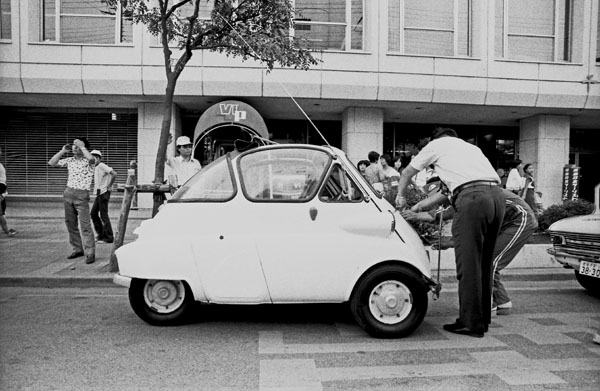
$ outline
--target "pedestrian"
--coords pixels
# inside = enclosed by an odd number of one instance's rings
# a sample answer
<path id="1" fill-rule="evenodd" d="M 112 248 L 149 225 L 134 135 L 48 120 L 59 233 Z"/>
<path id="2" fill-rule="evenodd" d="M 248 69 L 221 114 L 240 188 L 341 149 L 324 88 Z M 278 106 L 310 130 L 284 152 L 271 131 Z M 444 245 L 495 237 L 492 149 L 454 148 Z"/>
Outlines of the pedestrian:
<path id="1" fill-rule="evenodd" d="M 502 189 L 506 199 L 506 206 L 502 224 L 494 249 L 493 297 L 492 316 L 508 314 L 513 305 L 501 280 L 501 271 L 509 265 L 535 232 L 538 225 L 534 212 L 521 198 L 508 190 Z M 444 219 L 451 219 L 454 212 L 448 201 L 447 187 L 442 183 L 437 187 L 435 183 L 431 183 L 432 190 L 426 199 L 414 205 L 410 210 L 402 212 L 403 217 L 408 220 L 433 221 L 440 216 L 433 207 L 441 204 L 449 208 L 443 214 Z"/>
<path id="2" fill-rule="evenodd" d="M 5 216 L 6 206 L 7 184 L 7 179 L 6 170 L 3 164 L 0 162 L 0 226 L 5 234 L 11 237 L 15 236 L 18 232 L 13 229 L 9 229 Z M 0 147 L 0 159 L 2 155 L 2 150 Z"/>
<path id="3" fill-rule="evenodd" d="M 380 158 L 380 162 L 384 177 L 382 182 L 383 186 L 383 194 L 384 198 L 390 202 L 390 204 L 395 205 L 395 200 L 397 195 L 398 189 L 398 185 L 400 177 L 400 174 L 393 168 L 390 156 L 386 154 L 382 154 Z"/>
<path id="4" fill-rule="evenodd" d="M 108 212 L 108 207 L 113 184 L 117 174 L 111 167 L 102 162 L 102 154 L 99 150 L 94 150 L 90 153 L 94 156 L 96 164 L 94 170 L 94 189 L 95 199 L 91 211 L 91 217 L 96 234 L 96 241 L 99 243 L 113 243 L 114 237 L 112 228 Z"/>
<path id="5" fill-rule="evenodd" d="M 365 172 L 365 177 L 369 183 L 373 186 L 374 189 L 380 192 L 383 192 L 383 186 L 384 174 L 381 166 L 379 163 L 380 154 L 374 151 L 370 151 L 368 155 L 368 159 L 370 163 Z"/>
<path id="6" fill-rule="evenodd" d="M 396 171 L 400 172 L 402 169 L 402 161 L 400 157 L 399 156 L 395 156 L 392 160 L 393 162 L 393 166 Z"/>
<path id="7" fill-rule="evenodd" d="M 523 179 L 520 172 L 523 166 L 521 159 L 516 159 L 511 162 L 510 169 L 506 183 L 506 189 L 513 192 L 515 194 L 520 195 L 523 187 Z"/>
<path id="8" fill-rule="evenodd" d="M 176 175 L 177 179 L 177 187 L 179 187 L 186 182 L 196 173 L 201 170 L 201 165 L 199 161 L 192 157 L 192 143 L 189 137 L 185 136 L 177 137 L 176 144 L 176 148 L 179 156 L 167 158 L 167 164 L 171 169 L 173 175 Z"/>
<path id="9" fill-rule="evenodd" d="M 459 301 L 459 318 L 453 323 L 442 326 L 446 331 L 477 337 L 483 337 L 491 321 L 493 254 L 497 236 L 500 230 L 505 210 L 505 198 L 500 187 L 500 179 L 489 161 L 479 148 L 457 137 L 456 132 L 450 128 L 435 128 L 431 140 L 419 153 L 404 170 L 401 176 L 396 203 L 399 208 L 406 206 L 405 191 L 414 175 L 431 164 L 440 178 L 449 188 L 452 193 L 452 204 L 455 211 L 452 232 L 455 248 Z"/>
<path id="10" fill-rule="evenodd" d="M 505 189 L 506 187 L 507 176 L 505 171 L 504 168 L 499 167 L 496 171 L 501 181 L 501 187 Z"/>
<path id="11" fill-rule="evenodd" d="M 524 186 L 522 190 L 521 196 L 530 207 L 537 215 L 538 210 L 538 206 L 536 201 L 536 197 L 535 182 L 533 176 L 534 172 L 534 168 L 532 164 L 526 164 L 523 169 L 525 182 Z"/>
<path id="12" fill-rule="evenodd" d="M 365 176 L 365 171 L 366 169 L 370 164 L 371 163 L 367 160 L 362 160 L 357 163 L 357 167 L 360 173 L 364 178 Z"/>
<path id="13" fill-rule="evenodd" d="M 68 180 L 63 196 L 66 226 L 69 234 L 69 241 L 73 250 L 67 259 L 72 259 L 85 256 L 87 265 L 95 262 L 95 244 L 91 221 L 89 205 L 90 198 L 89 192 L 94 174 L 95 160 L 89 150 L 89 142 L 85 137 L 75 138 L 72 147 L 67 144 L 48 161 L 49 165 L 55 167 L 68 167 Z M 66 158 L 61 157 L 71 149 L 74 156 Z"/>

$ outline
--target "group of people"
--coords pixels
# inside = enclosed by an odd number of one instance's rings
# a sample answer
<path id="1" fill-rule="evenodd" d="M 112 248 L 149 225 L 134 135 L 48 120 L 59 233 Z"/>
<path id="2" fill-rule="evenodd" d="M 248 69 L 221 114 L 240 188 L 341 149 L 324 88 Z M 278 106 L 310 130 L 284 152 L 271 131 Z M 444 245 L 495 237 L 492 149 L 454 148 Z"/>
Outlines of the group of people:
<path id="1" fill-rule="evenodd" d="M 110 167 L 102 162 L 102 153 L 98 150 L 90 150 L 90 144 L 86 138 L 81 137 L 74 139 L 72 146 L 67 144 L 47 162 L 51 166 L 68 168 L 67 186 L 63 194 L 65 217 L 72 252 L 66 259 L 73 259 L 85 256 L 87 265 L 95 262 L 95 243 L 113 243 L 114 236 L 108 212 L 108 206 L 112 189 L 117 173 Z M 184 183 L 201 168 L 200 163 L 192 157 L 192 143 L 188 136 L 180 136 L 175 143 L 179 156 L 168 158 L 166 162 L 179 183 Z M 90 196 L 89 192 L 92 187 L 92 179 L 95 198 L 91 211 L 89 207 Z M 62 158 L 68 152 L 72 152 L 73 156 Z M 96 233 L 95 239 L 92 227 Z M 178 183 L 173 183 L 176 188 Z"/>
<path id="2" fill-rule="evenodd" d="M 542 212 L 541 193 L 536 191 L 534 177 L 534 168 L 532 164 L 524 164 L 520 159 L 516 159 L 511 162 L 508 176 L 503 168 L 499 168 L 497 172 L 501 180 L 501 186 L 522 198 L 530 207 L 537 216 Z"/>
<path id="3" fill-rule="evenodd" d="M 63 194 L 65 220 L 72 252 L 66 259 L 73 259 L 85 256 L 85 264 L 95 263 L 95 243 L 111 243 L 115 241 L 108 213 L 108 205 L 113 184 L 117 174 L 112 168 L 102 162 L 102 153 L 98 150 L 90 150 L 90 145 L 86 137 L 75 138 L 72 145 L 67 144 L 48 161 L 49 165 L 55 167 L 66 167 L 68 171 L 68 176 L 66 188 Z M 89 210 L 90 192 L 92 185 L 92 180 L 95 199 L 91 211 Z M 71 151 L 73 156 L 64 158 L 62 156 Z M 96 239 L 92 228 L 92 222 L 96 233 Z"/>
<path id="4" fill-rule="evenodd" d="M 85 264 L 95 263 L 96 243 L 114 243 L 114 236 L 108 212 L 108 207 L 113 185 L 118 173 L 109 166 L 102 162 L 102 153 L 98 150 L 90 150 L 90 142 L 84 137 L 74 138 L 72 145 L 67 144 L 48 161 L 49 165 L 55 167 L 66 167 L 68 171 L 68 177 L 65 191 L 63 193 L 63 200 L 66 225 L 72 250 L 66 259 L 73 259 L 85 256 Z M 188 136 L 180 136 L 175 143 L 179 156 L 168 158 L 166 162 L 175 177 L 180 184 L 184 183 L 201 168 L 200 163 L 192 157 L 192 143 Z M 5 167 L 0 162 L 0 226 L 5 234 L 11 237 L 17 235 L 17 231 L 9 228 L 5 217 L 7 184 Z M 91 211 L 89 207 L 90 198 L 90 188 L 95 196 Z M 71 157 L 62 157 L 69 152 L 73 152 Z M 3 153 L 0 148 L 0 158 Z"/>
<path id="5" fill-rule="evenodd" d="M 429 139 L 419 143 L 419 147 L 408 164 L 399 172 L 390 166 L 387 155 L 380 156 L 374 152 L 369 153 L 369 164 L 363 161 L 359 162 L 358 167 L 368 181 L 378 190 L 378 182 L 385 198 L 398 208 L 406 220 L 434 221 L 438 219 L 453 218 L 452 239 L 455 250 L 457 277 L 459 285 L 459 316 L 454 323 L 444 325 L 445 331 L 482 338 L 487 331 L 493 314 L 507 314 L 513 305 L 500 279 L 500 271 L 508 265 L 527 242 L 537 227 L 537 221 L 533 211 L 521 196 L 501 187 L 501 179 L 489 161 L 478 147 L 459 138 L 452 128 L 436 128 Z M 416 186 L 416 175 L 432 176 L 423 188 L 430 189 L 427 197 L 413 205 L 407 205 L 406 194 L 408 188 Z M 445 208 L 437 208 L 441 203 Z"/>

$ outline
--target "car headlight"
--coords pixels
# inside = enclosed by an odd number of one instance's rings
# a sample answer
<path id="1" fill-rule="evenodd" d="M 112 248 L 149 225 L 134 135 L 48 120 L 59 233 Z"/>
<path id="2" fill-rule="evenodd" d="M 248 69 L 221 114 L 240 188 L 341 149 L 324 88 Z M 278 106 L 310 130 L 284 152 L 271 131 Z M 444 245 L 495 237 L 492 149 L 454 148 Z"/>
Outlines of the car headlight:
<path id="1" fill-rule="evenodd" d="M 565 243 L 565 240 L 563 236 L 559 235 L 551 235 L 551 241 L 553 245 L 561 245 Z"/>

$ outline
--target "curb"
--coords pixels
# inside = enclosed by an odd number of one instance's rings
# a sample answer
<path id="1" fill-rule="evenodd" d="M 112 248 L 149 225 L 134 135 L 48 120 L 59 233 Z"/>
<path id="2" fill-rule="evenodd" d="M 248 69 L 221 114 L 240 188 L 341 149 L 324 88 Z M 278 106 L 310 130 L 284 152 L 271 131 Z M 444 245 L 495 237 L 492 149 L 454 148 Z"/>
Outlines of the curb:
<path id="1" fill-rule="evenodd" d="M 0 287 L 31 287 L 54 288 L 76 288 L 117 287 L 117 285 L 113 283 L 113 276 L 111 273 L 110 275 L 93 277 L 66 277 L 52 276 L 48 277 L 16 276 L 0 276 Z"/>
<path id="2" fill-rule="evenodd" d="M 0 276 L 0 287 L 34 287 L 57 288 L 80 288 L 103 287 L 118 287 L 113 281 L 113 272 L 95 276 L 26 276 Z M 572 269 L 557 268 L 547 269 L 507 269 L 502 275 L 503 281 L 525 281 L 529 282 L 550 281 L 558 281 L 575 280 L 575 275 Z M 450 284 L 457 283 L 456 274 L 454 270 L 444 269 L 440 269 L 440 281 L 444 284 Z M 432 270 L 432 278 L 437 280 L 437 269 Z"/>

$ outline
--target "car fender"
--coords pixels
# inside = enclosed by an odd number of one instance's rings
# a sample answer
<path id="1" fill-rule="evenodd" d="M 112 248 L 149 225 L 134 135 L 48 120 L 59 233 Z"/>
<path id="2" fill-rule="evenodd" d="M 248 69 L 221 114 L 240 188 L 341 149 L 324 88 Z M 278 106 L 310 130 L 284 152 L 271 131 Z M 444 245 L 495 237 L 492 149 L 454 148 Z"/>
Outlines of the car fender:
<path id="1" fill-rule="evenodd" d="M 171 238 L 167 240 L 138 240 L 121 247 L 115 251 L 119 268 L 119 275 L 127 277 L 145 279 L 176 280 L 182 280 L 187 282 L 193 293 L 196 301 L 206 301 L 206 296 L 203 290 L 198 271 L 194 261 L 194 256 L 191 243 L 183 238 L 177 239 Z"/>
<path id="2" fill-rule="evenodd" d="M 379 258 L 374 258 L 369 261 L 362 264 L 356 270 L 344 295 L 344 301 L 350 300 L 353 291 L 358 282 L 369 270 L 385 264 L 394 264 L 403 265 L 413 270 L 419 275 L 423 276 L 425 280 L 431 280 L 431 274 L 428 255 L 425 251 L 425 258 L 410 249 L 408 245 L 404 245 L 399 250 L 397 245 L 387 251 L 377 253 Z"/>

